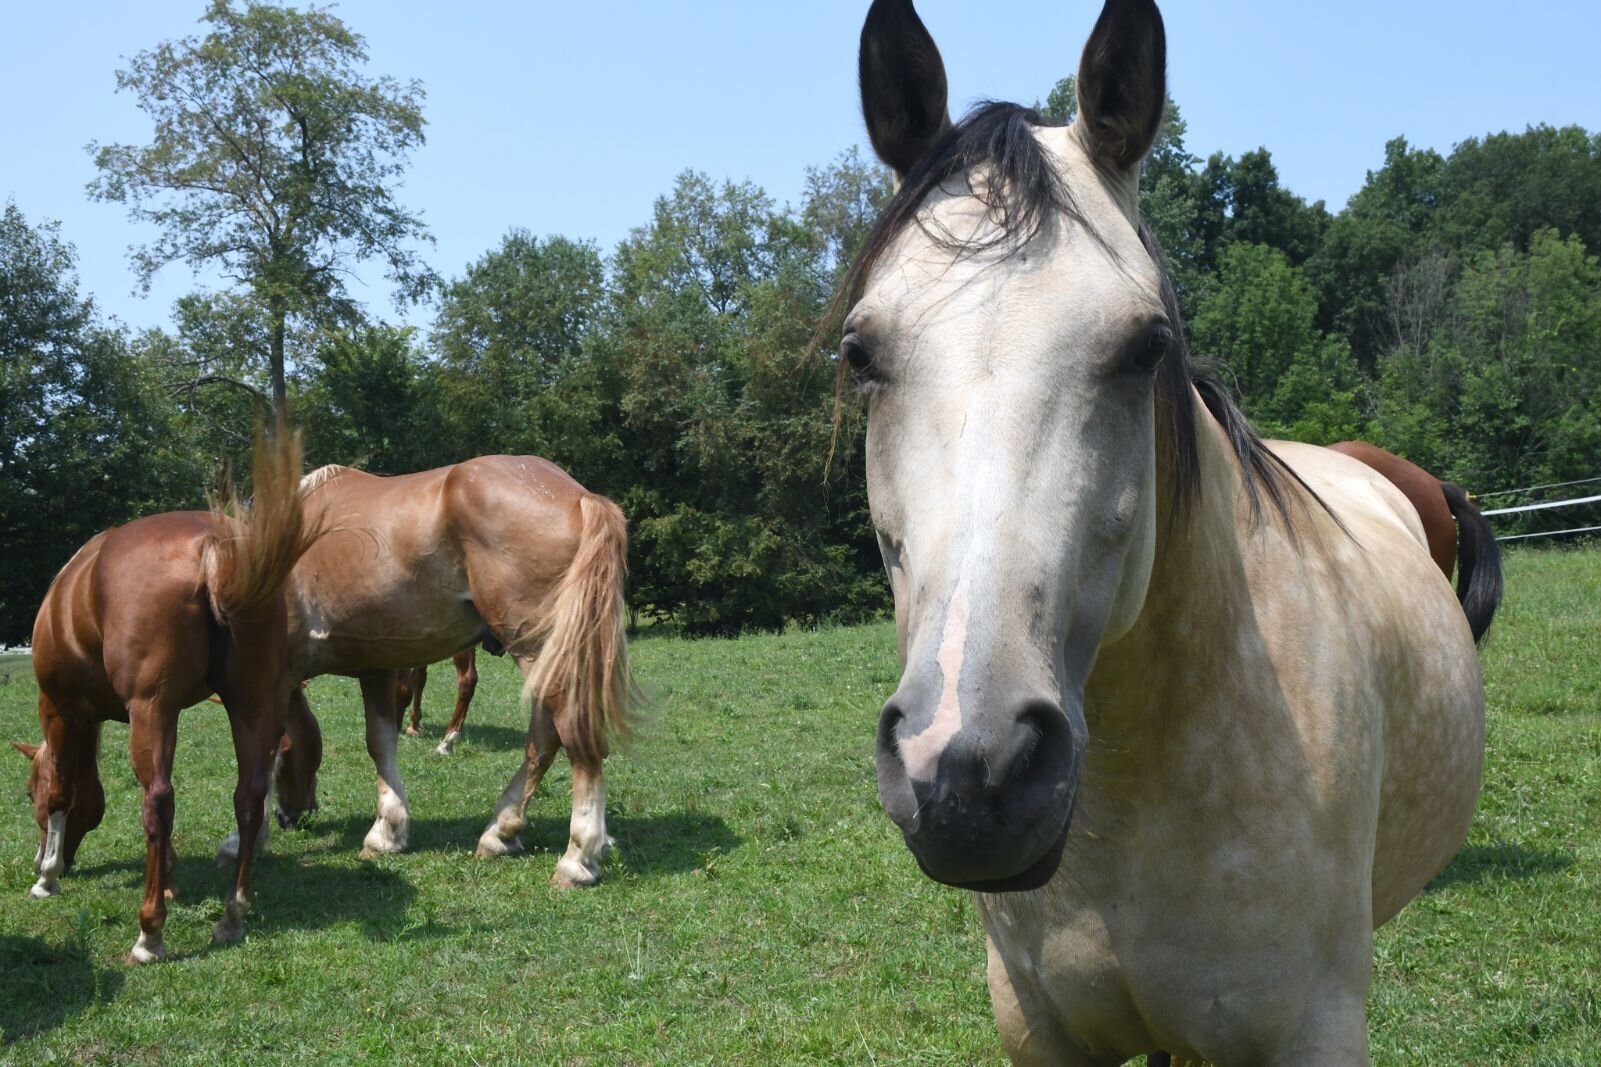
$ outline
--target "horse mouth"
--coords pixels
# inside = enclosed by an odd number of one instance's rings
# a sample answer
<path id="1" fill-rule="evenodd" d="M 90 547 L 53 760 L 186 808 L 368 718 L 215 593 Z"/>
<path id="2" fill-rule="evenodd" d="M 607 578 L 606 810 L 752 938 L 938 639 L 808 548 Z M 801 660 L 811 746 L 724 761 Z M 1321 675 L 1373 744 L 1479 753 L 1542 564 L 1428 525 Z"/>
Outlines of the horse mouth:
<path id="1" fill-rule="evenodd" d="M 1057 837 L 1041 856 L 1019 872 L 1006 877 L 974 880 L 953 880 L 942 877 L 930 870 L 916 850 L 910 849 L 922 872 L 932 880 L 956 888 L 987 894 L 1026 892 L 1039 889 L 1049 882 L 1059 868 L 1068 838 L 1072 820 L 1071 810 Z"/>

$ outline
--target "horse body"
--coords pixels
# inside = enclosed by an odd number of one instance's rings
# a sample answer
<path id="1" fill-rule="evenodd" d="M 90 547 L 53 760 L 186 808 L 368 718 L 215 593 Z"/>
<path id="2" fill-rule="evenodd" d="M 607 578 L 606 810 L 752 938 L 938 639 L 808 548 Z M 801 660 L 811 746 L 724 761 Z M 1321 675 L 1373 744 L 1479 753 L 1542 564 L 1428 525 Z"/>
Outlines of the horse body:
<path id="1" fill-rule="evenodd" d="M 37 750 L 16 746 L 34 759 L 30 788 L 41 830 L 36 897 L 53 896 L 84 835 L 100 823 L 105 804 L 97 767 L 100 724 L 109 720 L 128 722 L 133 766 L 145 793 L 142 818 L 147 840 L 147 864 L 140 936 L 130 956 L 137 963 L 162 958 L 166 901 L 172 894 L 172 767 L 178 713 L 216 692 L 228 711 L 239 771 L 235 808 L 240 842 L 235 884 L 213 939 L 222 944 L 242 937 L 254 849 L 265 835 L 265 804 L 272 752 L 278 740 L 288 696 L 284 583 L 307 538 L 297 492 L 299 449 L 281 422 L 272 441 L 257 444 L 254 509 L 243 522 L 218 512 L 179 512 L 149 516 L 105 532 L 87 542 L 56 577 L 38 613 L 32 639 L 44 744 Z"/>
<path id="2" fill-rule="evenodd" d="M 1015 105 L 989 104 L 953 126 L 938 51 L 907 0 L 876 0 L 862 32 L 860 79 L 869 134 L 900 185 L 848 275 L 840 366 L 866 397 L 868 499 L 895 599 L 903 673 L 878 722 L 879 797 L 926 875 L 980 893 L 994 1009 L 1007 1050 L 1018 1063 L 1114 1063 L 1158 1049 L 1219 1064 L 1364 1062 L 1373 930 L 1426 885 L 1464 840 L 1477 795 L 1484 742 L 1484 698 L 1469 620 L 1427 552 L 1423 523 L 1401 492 L 1366 466 L 1324 448 L 1260 441 L 1222 391 L 1190 368 L 1175 296 L 1137 211 L 1138 165 L 1161 125 L 1166 52 L 1160 17 L 1150 0 L 1108 0 L 1082 57 L 1075 125 L 1048 129 Z"/>
<path id="3" fill-rule="evenodd" d="M 1294 544 L 1271 529 L 1253 531 L 1247 507 L 1225 489 L 1204 499 L 1182 535 L 1164 543 L 1152 571 L 1153 597 L 1130 633 L 1101 651 L 1084 693 L 1091 744 L 1060 874 L 1037 892 L 979 897 L 990 948 L 990 986 L 1001 1030 L 1018 1062 L 1118 1063 L 1137 1050 L 1162 1049 L 1219 1064 L 1361 1061 L 1366 1047 L 1364 1012 L 1374 929 L 1426 886 L 1465 838 L 1477 795 L 1485 726 L 1482 690 L 1464 616 L 1425 552 L 1419 524 L 1397 492 L 1321 449 L 1275 442 L 1274 447 L 1340 516 L 1349 535 L 1321 513 L 1307 511 Z M 1201 436 L 1220 489 L 1230 484 L 1231 462 L 1212 429 Z M 1440 634 L 1438 641 L 1412 643 L 1415 634 Z"/>
<path id="4" fill-rule="evenodd" d="M 416 474 L 383 478 L 344 468 L 325 468 L 306 477 L 306 509 L 333 531 L 320 538 L 295 569 L 290 594 L 290 658 L 297 678 L 335 672 L 360 679 L 366 711 L 369 752 L 380 772 L 379 814 L 365 842 L 364 855 L 405 848 L 409 811 L 395 764 L 398 671 L 454 655 L 489 637 L 506 648 L 521 667 L 534 698 L 527 757 L 496 809 L 496 818 L 479 841 L 480 855 L 516 851 L 527 802 L 560 745 L 573 763 L 575 803 L 570 847 L 555 875 L 561 884 L 591 884 L 605 843 L 602 767 L 607 732 L 622 727 L 630 687 L 622 634 L 621 584 L 626 554 L 626 524 L 615 505 L 589 492 L 553 464 L 534 457 L 491 456 Z"/>
<path id="5" fill-rule="evenodd" d="M 1501 594 L 1499 548 L 1488 522 L 1461 487 L 1440 480 L 1412 462 L 1366 442 L 1350 441 L 1332 444 L 1328 447 L 1358 460 L 1379 473 L 1404 494 L 1421 520 L 1431 557 L 1449 580 L 1458 569 L 1458 596 L 1469 619 L 1475 641 L 1482 640 L 1499 605 Z"/>

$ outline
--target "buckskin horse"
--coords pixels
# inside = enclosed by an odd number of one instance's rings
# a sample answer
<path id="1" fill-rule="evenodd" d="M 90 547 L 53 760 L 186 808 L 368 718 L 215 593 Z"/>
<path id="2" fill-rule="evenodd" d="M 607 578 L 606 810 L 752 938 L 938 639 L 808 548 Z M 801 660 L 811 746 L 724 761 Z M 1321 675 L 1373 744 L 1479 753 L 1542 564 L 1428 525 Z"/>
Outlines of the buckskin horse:
<path id="1" fill-rule="evenodd" d="M 83 839 L 103 818 L 105 802 L 97 765 L 102 722 L 127 721 L 132 764 L 143 791 L 142 819 L 147 845 L 144 898 L 139 913 L 140 934 L 129 956 L 136 964 L 162 959 L 167 900 L 172 894 L 174 794 L 171 779 L 178 712 L 216 692 L 227 709 L 239 773 L 234 802 L 240 842 L 234 885 L 212 939 L 221 945 L 243 937 L 253 854 L 265 832 L 265 803 L 271 765 L 288 699 L 285 582 L 316 527 L 303 522 L 299 488 L 300 449 L 282 420 L 268 439 L 256 441 L 252 507 L 239 518 L 236 503 L 216 505 L 211 512 L 177 512 L 148 516 L 99 534 L 84 545 L 56 576 L 38 613 L 31 641 L 44 743 L 39 747 L 12 743 L 33 761 L 28 788 L 40 829 L 35 898 L 54 896 Z"/>
<path id="2" fill-rule="evenodd" d="M 991 1000 L 1006 1049 L 1016 1063 L 1114 1064 L 1141 1053 L 1226 1064 L 1364 1063 L 1374 930 L 1423 889 L 1463 843 L 1478 795 L 1484 746 L 1484 690 L 1469 622 L 1428 552 L 1416 512 L 1397 489 L 1354 460 L 1318 446 L 1262 442 L 1223 391 L 1190 366 L 1171 282 L 1138 208 L 1138 167 L 1159 132 L 1165 99 L 1165 31 L 1150 0 L 1108 0 L 1081 55 L 1076 122 L 1053 128 L 1019 105 L 989 103 L 952 123 L 941 56 L 908 0 L 875 0 L 860 36 L 859 81 L 869 137 L 898 186 L 843 280 L 839 387 L 864 397 L 869 506 L 892 589 L 903 675 L 879 715 L 876 753 L 879 798 L 929 878 L 974 890 L 987 938 Z"/>
<path id="3" fill-rule="evenodd" d="M 475 850 L 480 857 L 520 851 L 527 805 L 559 748 L 566 750 L 573 772 L 573 805 L 568 846 L 551 879 L 559 886 L 591 886 L 607 845 L 603 767 L 609 737 L 626 731 L 635 694 L 627 659 L 623 590 L 627 549 L 627 522 L 614 503 L 587 490 L 547 460 L 524 456 L 488 456 L 417 474 L 382 477 L 339 466 L 319 468 L 302 479 L 306 514 L 329 530 L 308 550 L 293 572 L 289 590 L 290 671 L 296 680 L 328 673 L 357 677 L 363 697 L 368 751 L 379 773 L 377 816 L 363 843 L 362 856 L 402 851 L 408 843 L 409 808 L 396 763 L 399 671 L 445 658 L 485 641 L 504 647 L 521 669 L 530 716 L 524 760 L 501 796 Z M 285 753 L 279 783 L 280 821 L 290 825 L 314 795 L 314 785 L 292 797 L 282 775 L 311 778 L 296 746 Z M 305 694 L 297 688 L 291 700 L 304 709 Z"/>
<path id="4" fill-rule="evenodd" d="M 1343 441 L 1327 447 L 1357 459 L 1384 476 L 1404 494 L 1420 515 L 1430 555 L 1448 579 L 1460 568 L 1457 585 L 1458 598 L 1468 619 L 1475 641 L 1482 641 L 1498 608 L 1501 595 L 1499 548 L 1488 522 L 1461 487 L 1441 480 L 1412 462 L 1367 442 Z"/>

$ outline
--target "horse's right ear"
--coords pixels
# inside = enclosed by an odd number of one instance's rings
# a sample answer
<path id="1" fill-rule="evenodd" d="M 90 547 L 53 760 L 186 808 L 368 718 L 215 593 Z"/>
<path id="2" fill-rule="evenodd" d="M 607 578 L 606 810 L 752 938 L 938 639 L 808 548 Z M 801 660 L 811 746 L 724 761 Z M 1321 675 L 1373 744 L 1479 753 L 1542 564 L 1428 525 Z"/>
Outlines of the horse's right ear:
<path id="1" fill-rule="evenodd" d="M 879 158 L 902 179 L 952 125 L 947 108 L 947 82 L 940 53 L 909 0 L 874 0 L 863 25 L 859 53 L 859 81 L 863 112 L 870 140 Z"/>
<path id="2" fill-rule="evenodd" d="M 40 749 L 40 746 L 31 745 L 13 740 L 10 743 L 16 750 L 25 756 L 31 761 L 35 759 Z"/>

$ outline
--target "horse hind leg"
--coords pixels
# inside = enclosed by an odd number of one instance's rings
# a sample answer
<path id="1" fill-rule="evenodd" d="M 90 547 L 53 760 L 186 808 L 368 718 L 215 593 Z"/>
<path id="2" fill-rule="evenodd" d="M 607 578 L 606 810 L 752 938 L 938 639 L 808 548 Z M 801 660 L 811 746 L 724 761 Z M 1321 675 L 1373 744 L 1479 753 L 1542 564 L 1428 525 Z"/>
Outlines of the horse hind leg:
<path id="1" fill-rule="evenodd" d="M 447 756 L 452 755 L 454 744 L 461 738 L 468 709 L 475 693 L 478 680 L 475 650 L 469 649 L 466 653 L 460 654 L 454 659 L 457 670 L 457 701 L 444 737 L 436 750 L 440 755 Z"/>
<path id="2" fill-rule="evenodd" d="M 244 919 L 250 908 L 249 880 L 256 851 L 265 846 L 268 835 L 271 769 L 276 746 L 278 727 L 271 679 L 256 685 L 257 692 L 242 697 L 235 695 L 228 710 L 238 770 L 234 802 L 240 847 L 233 889 L 225 906 L 225 914 L 213 930 L 213 944 L 231 944 L 244 936 Z"/>
<path id="3" fill-rule="evenodd" d="M 130 748 L 135 772 L 144 791 L 142 820 L 147 846 L 145 893 L 139 913 L 140 935 L 130 953 L 130 962 L 147 963 L 162 959 L 166 955 L 162 937 L 166 918 L 167 904 L 165 891 L 168 872 L 167 857 L 170 846 L 174 813 L 174 799 L 171 777 L 176 736 L 177 709 L 148 702 L 129 704 Z"/>
<path id="4" fill-rule="evenodd" d="M 602 763 L 598 758 L 590 761 L 572 760 L 572 783 L 573 800 L 568 848 L 557 864 L 552 880 L 553 884 L 562 888 L 593 886 L 599 879 L 600 863 L 614 842 L 607 834 L 605 819 L 605 788 Z"/>
<path id="5" fill-rule="evenodd" d="M 410 720 L 404 731 L 409 736 L 417 736 L 420 732 L 422 717 L 422 698 L 427 676 L 427 666 L 423 665 L 412 669 L 409 688 Z M 402 713 L 407 701 L 402 699 L 401 704 Z"/>
<path id="6" fill-rule="evenodd" d="M 601 861 L 616 842 L 607 834 L 605 812 L 605 786 L 603 774 L 603 756 L 574 757 L 575 745 L 566 744 L 572 773 L 572 803 L 568 847 L 556 866 L 551 883 L 560 888 L 589 887 L 599 882 Z M 555 722 L 559 735 L 568 717 L 561 714 L 565 706 L 558 706 Z"/>
<path id="7" fill-rule="evenodd" d="M 404 851 L 408 843 L 409 814 L 405 791 L 398 772 L 397 752 L 399 725 L 395 706 L 396 680 L 394 671 L 382 671 L 362 676 L 360 681 L 365 709 L 367 747 L 378 774 L 377 818 L 364 840 L 361 858 Z"/>
<path id="8" fill-rule="evenodd" d="M 544 700 L 535 699 L 532 706 L 523 762 L 497 801 L 493 819 L 480 836 L 475 855 L 481 858 L 513 854 L 522 851 L 519 835 L 526 825 L 526 810 L 533 795 L 552 762 L 559 747 L 559 740 L 552 713 Z M 531 662 L 518 661 L 525 674 Z"/>

